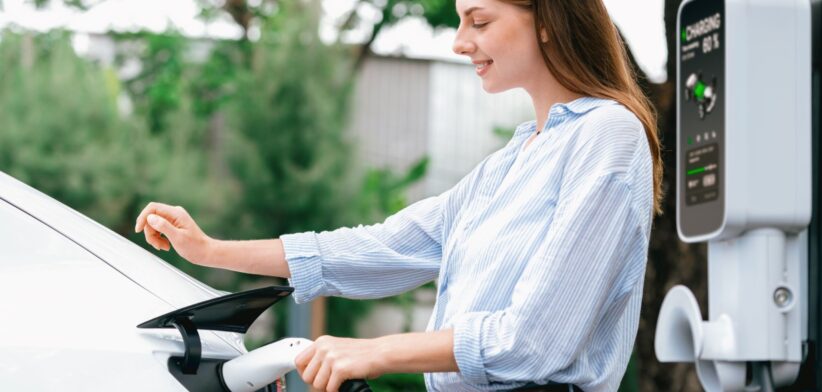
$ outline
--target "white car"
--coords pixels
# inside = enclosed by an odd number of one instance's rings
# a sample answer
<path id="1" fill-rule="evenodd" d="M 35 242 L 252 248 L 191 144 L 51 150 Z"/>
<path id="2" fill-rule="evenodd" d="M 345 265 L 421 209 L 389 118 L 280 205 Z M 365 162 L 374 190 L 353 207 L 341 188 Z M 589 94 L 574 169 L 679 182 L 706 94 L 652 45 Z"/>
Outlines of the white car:
<path id="1" fill-rule="evenodd" d="M 232 324 L 223 329 L 236 332 L 206 330 L 202 322 L 218 323 L 237 315 L 219 313 L 246 307 L 238 304 L 217 306 L 216 311 L 189 309 L 165 319 L 157 317 L 190 305 L 225 295 L 192 278 L 121 236 L 77 212 L 5 174 L 0 171 L 0 391 L 82 391 L 97 390 L 144 391 L 223 390 L 214 371 L 216 365 L 247 352 L 243 342 L 243 326 Z M 184 343 L 181 332 L 173 328 L 137 328 L 153 318 L 155 326 L 181 315 L 201 328 Z M 188 365 L 200 365 L 198 375 L 183 375 L 173 364 L 182 362 L 188 348 L 190 357 L 197 357 L 195 345 L 199 342 L 201 346 L 200 358 L 190 358 Z M 269 295 L 269 303 L 258 298 L 248 302 L 267 307 L 277 300 Z M 287 288 L 274 288 L 274 296 L 288 296 Z M 257 316 L 246 314 L 249 324 Z M 276 390 L 273 384 L 262 389 Z"/>

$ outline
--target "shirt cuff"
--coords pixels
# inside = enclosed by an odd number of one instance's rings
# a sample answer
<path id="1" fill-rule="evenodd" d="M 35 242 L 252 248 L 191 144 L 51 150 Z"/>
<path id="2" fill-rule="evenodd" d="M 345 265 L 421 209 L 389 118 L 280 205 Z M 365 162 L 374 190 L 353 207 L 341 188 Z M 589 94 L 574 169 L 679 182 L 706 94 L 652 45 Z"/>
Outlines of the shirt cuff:
<path id="1" fill-rule="evenodd" d="M 285 257 L 291 276 L 288 280 L 290 285 L 295 288 L 293 297 L 297 304 L 308 302 L 321 295 L 325 292 L 325 285 L 322 273 L 322 258 L 316 233 L 312 232 L 282 235 L 280 239 L 283 245 Z"/>
<path id="2" fill-rule="evenodd" d="M 487 313 L 479 312 L 473 312 L 457 316 L 452 324 L 454 336 L 454 355 L 462 377 L 467 382 L 476 386 L 481 386 L 488 385 L 489 381 L 485 369 L 482 352 L 483 330 L 482 325 Z"/>

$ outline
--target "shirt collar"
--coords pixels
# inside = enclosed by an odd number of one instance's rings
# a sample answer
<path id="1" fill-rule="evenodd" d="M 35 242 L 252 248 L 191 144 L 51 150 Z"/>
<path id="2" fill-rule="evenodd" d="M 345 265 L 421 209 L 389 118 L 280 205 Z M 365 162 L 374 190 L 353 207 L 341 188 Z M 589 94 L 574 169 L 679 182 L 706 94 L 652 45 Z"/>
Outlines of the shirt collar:
<path id="1" fill-rule="evenodd" d="M 578 114 L 582 114 L 598 107 L 615 103 L 612 99 L 599 98 L 587 96 L 583 96 L 568 103 L 558 103 L 553 105 L 550 112 L 552 113 L 559 108 Z"/>
<path id="2" fill-rule="evenodd" d="M 553 122 L 551 118 L 561 117 L 570 112 L 576 115 L 581 115 L 595 108 L 616 103 L 613 99 L 589 97 L 591 96 L 584 96 L 567 103 L 555 103 L 551 108 L 549 112 L 549 121 Z M 517 136 L 524 134 L 530 134 L 536 130 L 536 121 L 533 120 L 520 124 L 517 128 L 514 135 Z"/>

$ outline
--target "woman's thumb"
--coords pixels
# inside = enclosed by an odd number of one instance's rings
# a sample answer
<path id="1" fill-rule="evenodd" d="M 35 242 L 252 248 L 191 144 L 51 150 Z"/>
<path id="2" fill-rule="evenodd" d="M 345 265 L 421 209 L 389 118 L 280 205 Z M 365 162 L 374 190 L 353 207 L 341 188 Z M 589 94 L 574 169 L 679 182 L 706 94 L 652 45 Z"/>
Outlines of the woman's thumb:
<path id="1" fill-rule="evenodd" d="M 150 214 L 147 218 L 147 222 L 152 228 L 166 236 L 168 238 L 173 240 L 177 233 L 178 229 L 165 219 L 158 215 L 154 214 Z"/>

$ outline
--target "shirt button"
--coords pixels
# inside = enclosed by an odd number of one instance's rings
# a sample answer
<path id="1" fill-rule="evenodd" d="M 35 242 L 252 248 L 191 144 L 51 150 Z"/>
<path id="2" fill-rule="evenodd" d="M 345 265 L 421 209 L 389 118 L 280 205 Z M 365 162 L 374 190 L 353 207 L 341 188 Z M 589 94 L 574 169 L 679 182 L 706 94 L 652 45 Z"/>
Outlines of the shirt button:
<path id="1" fill-rule="evenodd" d="M 556 109 L 556 113 L 559 114 L 563 114 L 564 112 L 564 108 L 562 107 L 557 107 Z"/>

